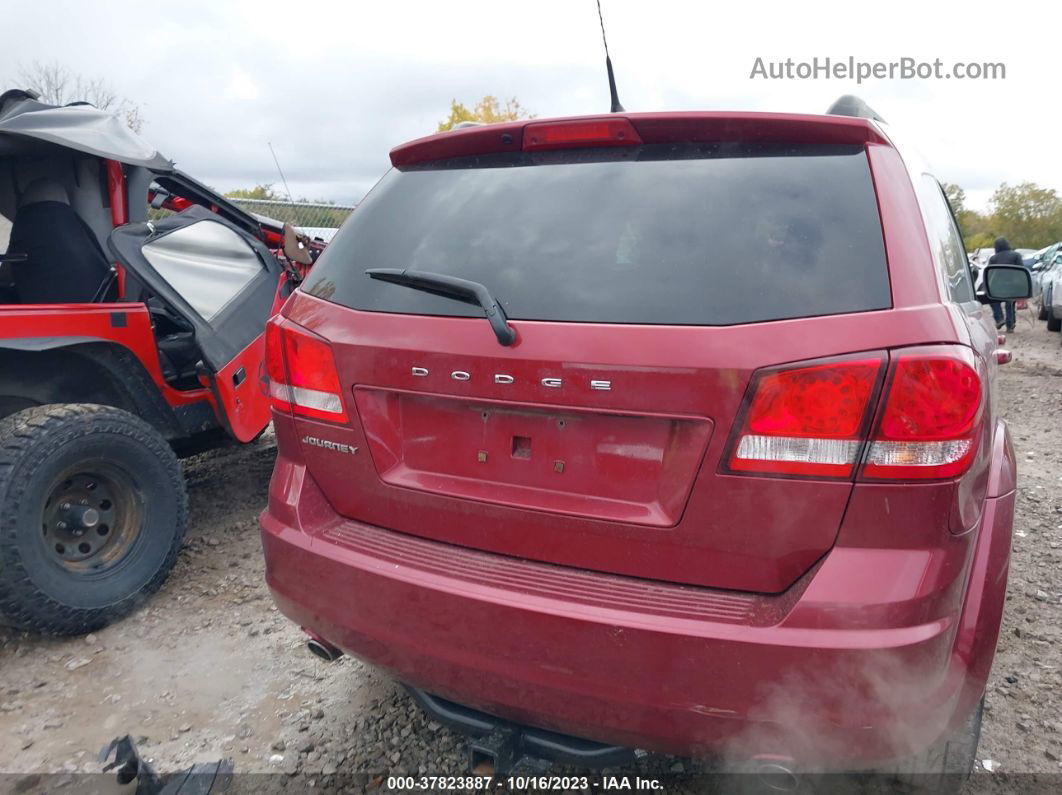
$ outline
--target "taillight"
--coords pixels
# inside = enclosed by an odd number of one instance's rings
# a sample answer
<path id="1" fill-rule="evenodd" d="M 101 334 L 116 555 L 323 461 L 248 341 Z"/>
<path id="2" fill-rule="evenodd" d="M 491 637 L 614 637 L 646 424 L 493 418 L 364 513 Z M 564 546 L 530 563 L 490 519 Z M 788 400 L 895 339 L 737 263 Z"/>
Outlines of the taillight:
<path id="1" fill-rule="evenodd" d="M 958 476 L 967 470 L 976 452 L 983 414 L 982 383 L 972 355 L 964 349 L 949 346 L 940 350 L 926 349 L 900 354 L 896 357 L 881 416 L 871 440 L 862 471 L 864 477 L 874 479 L 935 479 Z"/>
<path id="2" fill-rule="evenodd" d="M 858 461 L 869 422 L 869 409 L 883 369 L 884 357 L 838 361 L 764 372 L 754 378 L 741 428 L 732 441 L 728 468 L 735 472 L 850 478 Z"/>
<path id="3" fill-rule="evenodd" d="M 277 410 L 283 412 L 291 412 L 290 392 L 284 360 L 281 325 L 282 320 L 278 315 L 268 321 L 266 326 L 265 347 L 265 355 L 270 403 Z"/>
<path id="4" fill-rule="evenodd" d="M 266 331 L 266 359 L 270 385 L 269 391 L 272 405 L 280 411 L 290 411 L 296 415 L 337 423 L 346 423 L 348 419 L 343 402 L 339 377 L 331 347 L 326 340 L 292 323 L 276 318 L 269 322 Z"/>
<path id="5" fill-rule="evenodd" d="M 845 359 L 764 371 L 753 377 L 739 425 L 728 449 L 726 469 L 732 473 L 763 474 L 851 479 L 858 466 L 860 478 L 875 480 L 941 479 L 959 476 L 968 469 L 975 456 L 983 418 L 983 383 L 971 351 L 957 346 L 936 346 L 893 352 L 877 422 L 870 427 L 884 368 L 884 358 Z"/>
<path id="6" fill-rule="evenodd" d="M 526 125 L 524 129 L 522 148 L 526 151 L 544 150 L 562 148 L 641 145 L 642 141 L 630 121 L 624 118 L 598 118 L 551 122 L 539 122 Z"/>

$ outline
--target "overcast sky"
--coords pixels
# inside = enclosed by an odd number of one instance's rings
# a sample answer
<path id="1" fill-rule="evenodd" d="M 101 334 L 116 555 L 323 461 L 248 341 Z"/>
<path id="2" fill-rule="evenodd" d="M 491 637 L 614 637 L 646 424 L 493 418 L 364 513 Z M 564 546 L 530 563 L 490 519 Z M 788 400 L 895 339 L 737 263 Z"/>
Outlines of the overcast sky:
<path id="1" fill-rule="evenodd" d="M 105 0 L 8 2 L 1 12 L 5 33 L 0 51 L 0 87 L 14 87 L 19 65 L 55 60 L 86 76 L 99 76 L 143 109 L 144 136 L 191 174 L 221 190 L 279 181 L 266 142 L 272 142 L 294 194 L 343 202 L 359 199 L 389 166 L 387 152 L 394 144 L 433 132 L 454 97 L 470 106 L 483 95 L 513 96 L 538 117 L 607 111 L 608 101 L 597 12 L 593 0 L 514 2 L 302 2 L 186 0 L 174 4 Z M 842 93 L 858 93 L 921 148 L 942 180 L 962 184 L 974 206 L 983 205 L 998 183 L 1029 181 L 1062 190 L 1062 53 L 1054 38 L 1062 17 L 1062 4 L 1045 2 L 938 3 L 774 2 L 714 3 L 602 0 L 622 102 L 628 110 L 725 109 L 821 112 Z M 814 57 L 871 61 L 922 60 L 1005 63 L 1006 80 L 879 80 L 862 83 L 832 79 L 769 81 L 749 78 L 755 61 L 809 60 Z"/>

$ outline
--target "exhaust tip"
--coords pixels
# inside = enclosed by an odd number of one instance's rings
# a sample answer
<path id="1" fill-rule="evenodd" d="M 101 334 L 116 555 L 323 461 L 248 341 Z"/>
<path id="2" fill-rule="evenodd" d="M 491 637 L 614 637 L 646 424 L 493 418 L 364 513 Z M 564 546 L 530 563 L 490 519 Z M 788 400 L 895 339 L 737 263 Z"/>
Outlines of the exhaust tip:
<path id="1" fill-rule="evenodd" d="M 777 792 L 792 792 L 797 790 L 799 786 L 799 780 L 795 772 L 787 766 L 777 762 L 762 763 L 756 768 L 755 772 L 759 781 L 766 790 Z"/>
<path id="2" fill-rule="evenodd" d="M 307 643 L 307 648 L 311 654 L 329 663 L 333 662 L 342 656 L 342 652 L 337 648 L 315 638 L 311 638 Z"/>

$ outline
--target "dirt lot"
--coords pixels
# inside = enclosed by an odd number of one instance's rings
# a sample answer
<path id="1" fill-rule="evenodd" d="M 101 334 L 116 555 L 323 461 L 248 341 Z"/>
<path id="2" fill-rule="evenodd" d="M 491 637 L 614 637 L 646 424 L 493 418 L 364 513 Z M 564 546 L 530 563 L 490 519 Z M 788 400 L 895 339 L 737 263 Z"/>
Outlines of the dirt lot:
<path id="1" fill-rule="evenodd" d="M 461 738 L 421 716 L 389 677 L 349 658 L 328 666 L 305 652 L 301 633 L 274 610 L 265 587 L 256 525 L 275 451 L 269 437 L 248 448 L 229 449 L 185 462 L 193 511 L 187 545 L 168 584 L 141 612 L 116 626 L 80 640 L 52 640 L 0 632 L 0 772 L 0 787 L 33 789 L 43 783 L 25 774 L 97 772 L 96 753 L 114 736 L 127 733 L 141 739 L 141 750 L 164 771 L 229 755 L 239 772 L 273 772 L 270 783 L 289 781 L 300 790 L 340 771 L 355 788 L 379 786 L 378 773 L 462 774 L 464 749 Z M 1022 465 L 1008 610 L 992 677 L 974 787 L 1013 791 L 1025 788 L 998 773 L 1062 773 L 1062 582 L 1059 577 L 1062 549 L 1062 353 L 1058 337 L 1024 316 L 1010 342 L 1017 360 L 1002 370 L 1001 393 Z M 644 764 L 680 777 L 688 762 L 657 758 Z M 46 780 L 52 786 L 85 782 L 61 775 Z"/>

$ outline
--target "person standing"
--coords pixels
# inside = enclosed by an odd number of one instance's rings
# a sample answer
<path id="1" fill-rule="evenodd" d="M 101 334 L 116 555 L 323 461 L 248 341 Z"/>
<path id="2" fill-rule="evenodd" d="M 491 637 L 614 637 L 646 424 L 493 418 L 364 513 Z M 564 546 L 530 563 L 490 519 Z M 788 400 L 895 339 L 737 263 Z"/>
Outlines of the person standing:
<path id="1" fill-rule="evenodd" d="M 1014 251 L 1005 237 L 997 237 L 994 242 L 995 253 L 988 260 L 988 265 L 1016 265 L 1024 267 L 1023 258 L 1019 252 Z M 991 307 L 997 330 L 1005 326 L 1008 333 L 1014 331 L 1016 321 L 1014 300 L 1003 302 L 991 302 Z"/>

